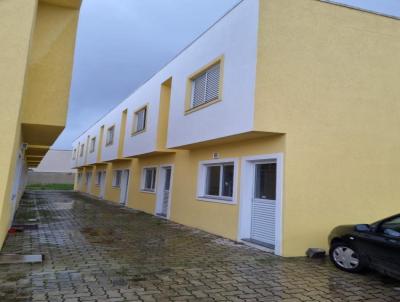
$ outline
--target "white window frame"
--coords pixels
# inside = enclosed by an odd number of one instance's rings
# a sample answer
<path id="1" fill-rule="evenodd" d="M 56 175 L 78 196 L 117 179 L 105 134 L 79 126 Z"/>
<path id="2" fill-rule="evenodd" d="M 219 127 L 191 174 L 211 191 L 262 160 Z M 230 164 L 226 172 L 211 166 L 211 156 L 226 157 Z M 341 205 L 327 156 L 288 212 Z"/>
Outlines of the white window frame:
<path id="1" fill-rule="evenodd" d="M 224 159 L 212 160 L 200 161 L 199 164 L 197 184 L 197 194 L 196 199 L 200 201 L 214 202 L 228 204 L 232 205 L 237 203 L 237 197 L 238 175 L 238 164 L 239 160 L 236 158 L 222 158 Z M 204 194 L 206 193 L 207 171 L 207 167 L 223 165 L 224 164 L 233 164 L 234 168 L 233 185 L 233 193 L 231 198 L 227 197 L 216 197 Z"/>
<path id="2" fill-rule="evenodd" d="M 158 174 L 158 166 L 147 166 L 142 168 L 141 179 L 141 192 L 155 194 L 157 190 Z M 154 184 L 153 182 L 154 189 L 150 189 L 146 188 L 145 187 L 146 171 L 150 169 L 154 169 L 155 171 Z"/>
<path id="3" fill-rule="evenodd" d="M 90 144 L 89 152 L 92 153 L 95 151 L 96 137 L 93 137 L 92 139 L 91 137 Z"/>
<path id="4" fill-rule="evenodd" d="M 112 187 L 116 188 L 120 188 L 121 184 L 122 176 L 122 170 L 113 170 L 112 179 Z M 118 176 L 119 174 L 119 178 Z"/>
<path id="5" fill-rule="evenodd" d="M 219 100 L 220 99 L 221 91 L 221 74 L 222 62 L 220 61 L 210 66 L 206 69 L 193 77 L 191 80 L 191 93 L 190 106 L 189 110 L 191 110 L 202 106 L 208 103 Z M 206 100 L 207 90 L 208 79 L 208 75 L 210 70 L 216 67 L 217 66 L 219 66 L 218 90 L 218 94 L 215 98 L 208 100 Z M 204 94 L 204 99 L 202 103 L 197 105 L 194 105 L 195 84 L 197 79 L 205 75 L 206 77 L 205 81 Z"/>
<path id="6" fill-rule="evenodd" d="M 133 130 L 132 134 L 137 134 L 146 131 L 147 126 L 148 110 L 148 105 L 147 105 L 145 106 L 144 106 L 134 112 L 133 125 Z M 139 122 L 138 114 L 143 111 L 145 112 L 144 117 L 144 124 L 142 129 L 138 129 L 138 120 Z"/>
<path id="7" fill-rule="evenodd" d="M 106 146 L 108 146 L 113 145 L 115 136 L 115 125 L 113 125 L 107 128 L 106 137 Z M 112 133 L 112 135 L 109 134 Z"/>

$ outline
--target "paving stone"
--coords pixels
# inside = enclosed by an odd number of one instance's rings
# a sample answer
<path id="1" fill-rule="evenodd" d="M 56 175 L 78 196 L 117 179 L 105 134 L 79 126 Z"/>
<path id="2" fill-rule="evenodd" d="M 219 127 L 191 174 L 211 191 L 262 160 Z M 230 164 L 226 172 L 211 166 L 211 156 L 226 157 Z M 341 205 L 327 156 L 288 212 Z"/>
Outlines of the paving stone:
<path id="1" fill-rule="evenodd" d="M 336 269 L 325 259 L 312 260 L 305 258 L 281 258 L 204 232 L 180 225 L 110 203 L 96 200 L 74 192 L 28 192 L 24 195 L 14 223 L 27 223 L 27 217 L 37 217 L 39 229 L 9 235 L 2 251 L 8 253 L 45 254 L 45 261 L 41 264 L 17 264 L 0 266 L 0 302 L 22 301 L 29 302 L 140 301 L 285 301 L 289 302 L 326 301 L 330 302 L 349 301 L 399 301 L 400 282 L 385 278 L 373 272 L 363 275 L 346 274 Z"/>

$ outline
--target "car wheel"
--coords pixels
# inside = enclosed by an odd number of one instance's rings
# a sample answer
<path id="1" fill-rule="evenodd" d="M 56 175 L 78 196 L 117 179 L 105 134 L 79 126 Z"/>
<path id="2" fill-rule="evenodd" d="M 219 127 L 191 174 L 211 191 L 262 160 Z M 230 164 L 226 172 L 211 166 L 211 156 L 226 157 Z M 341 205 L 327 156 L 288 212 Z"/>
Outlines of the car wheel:
<path id="1" fill-rule="evenodd" d="M 344 271 L 354 273 L 361 272 L 366 267 L 366 263 L 356 250 L 356 249 L 345 243 L 337 242 L 338 243 L 333 243 L 330 249 L 330 258 L 334 265 L 340 269 Z"/>

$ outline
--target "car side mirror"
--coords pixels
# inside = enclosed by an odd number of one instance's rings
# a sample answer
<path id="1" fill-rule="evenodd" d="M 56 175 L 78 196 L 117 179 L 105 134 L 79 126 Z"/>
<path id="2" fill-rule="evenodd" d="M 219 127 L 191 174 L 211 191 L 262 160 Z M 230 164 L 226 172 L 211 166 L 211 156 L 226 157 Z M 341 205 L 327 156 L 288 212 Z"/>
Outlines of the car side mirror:
<path id="1" fill-rule="evenodd" d="M 355 226 L 355 230 L 359 232 L 369 232 L 371 230 L 370 225 L 366 224 L 359 224 Z"/>

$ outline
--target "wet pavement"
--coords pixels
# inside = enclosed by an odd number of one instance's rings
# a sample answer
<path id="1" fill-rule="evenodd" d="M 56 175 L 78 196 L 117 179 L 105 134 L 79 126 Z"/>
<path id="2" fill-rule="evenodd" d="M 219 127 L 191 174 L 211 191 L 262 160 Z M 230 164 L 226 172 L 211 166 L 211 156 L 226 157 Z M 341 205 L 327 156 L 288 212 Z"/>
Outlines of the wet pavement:
<path id="1" fill-rule="evenodd" d="M 312 260 L 304 258 L 285 259 L 200 231 L 176 224 L 139 212 L 70 192 L 28 192 L 24 196 L 16 217 L 16 223 L 26 223 L 32 218 L 39 219 L 39 230 L 26 230 L 9 236 L 3 249 L 2 253 L 45 254 L 45 261 L 41 264 L 22 264 L 0 265 L 0 301 L 63 301 L 67 302 L 88 301 L 400 301 L 400 283 L 372 272 L 362 275 L 347 274 L 336 269 L 326 260 Z"/>

